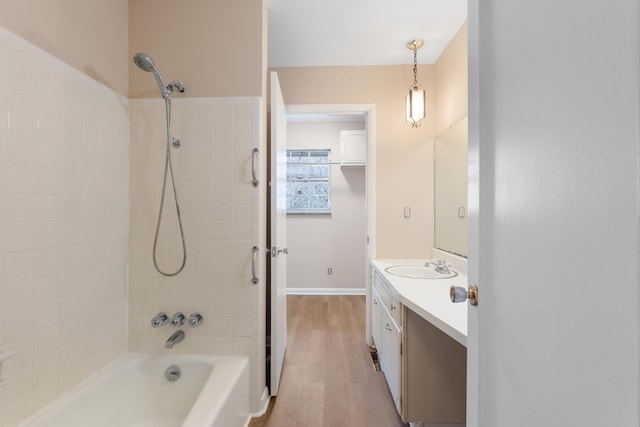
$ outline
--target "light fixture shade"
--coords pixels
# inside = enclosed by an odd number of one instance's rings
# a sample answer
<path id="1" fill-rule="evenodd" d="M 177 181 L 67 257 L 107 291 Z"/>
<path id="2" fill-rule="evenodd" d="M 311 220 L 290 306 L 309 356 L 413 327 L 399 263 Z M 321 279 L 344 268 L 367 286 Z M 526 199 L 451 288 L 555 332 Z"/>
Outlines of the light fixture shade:
<path id="1" fill-rule="evenodd" d="M 406 121 L 412 124 L 413 127 L 416 127 L 420 125 L 420 121 L 425 118 L 425 91 L 416 87 L 412 87 L 406 97 Z"/>

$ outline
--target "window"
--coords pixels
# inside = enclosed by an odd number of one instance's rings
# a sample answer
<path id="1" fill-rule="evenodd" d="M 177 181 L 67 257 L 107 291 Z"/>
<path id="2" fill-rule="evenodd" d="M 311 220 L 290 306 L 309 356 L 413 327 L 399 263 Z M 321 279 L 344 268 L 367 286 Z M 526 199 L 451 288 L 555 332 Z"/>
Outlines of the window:
<path id="1" fill-rule="evenodd" d="M 330 202 L 330 149 L 314 149 L 312 150 L 287 150 L 287 213 L 330 213 L 331 209 Z"/>

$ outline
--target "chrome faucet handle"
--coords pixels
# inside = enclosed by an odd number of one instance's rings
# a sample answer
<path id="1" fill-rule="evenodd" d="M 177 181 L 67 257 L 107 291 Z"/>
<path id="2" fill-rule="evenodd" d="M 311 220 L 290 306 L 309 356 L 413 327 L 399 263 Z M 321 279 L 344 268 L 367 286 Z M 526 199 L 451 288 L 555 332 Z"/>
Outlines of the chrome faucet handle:
<path id="1" fill-rule="evenodd" d="M 171 324 L 173 327 L 177 327 L 181 326 L 185 323 L 186 319 L 185 315 L 181 312 L 176 312 L 171 319 Z"/>
<path id="2" fill-rule="evenodd" d="M 447 262 L 445 260 L 435 259 L 437 260 L 433 260 L 433 263 L 436 267 L 447 268 L 448 266 Z"/>
<path id="3" fill-rule="evenodd" d="M 188 322 L 191 327 L 196 327 L 203 323 L 203 317 L 200 313 L 196 312 L 195 312 L 190 315 Z"/>
<path id="4" fill-rule="evenodd" d="M 449 267 L 446 262 L 445 260 L 438 260 L 437 264 L 436 265 L 435 271 L 442 274 L 449 274 L 450 272 Z"/>
<path id="5" fill-rule="evenodd" d="M 164 312 L 159 312 L 156 316 L 152 318 L 151 323 L 152 327 L 154 328 L 158 328 L 165 325 L 168 321 L 168 315 Z"/>

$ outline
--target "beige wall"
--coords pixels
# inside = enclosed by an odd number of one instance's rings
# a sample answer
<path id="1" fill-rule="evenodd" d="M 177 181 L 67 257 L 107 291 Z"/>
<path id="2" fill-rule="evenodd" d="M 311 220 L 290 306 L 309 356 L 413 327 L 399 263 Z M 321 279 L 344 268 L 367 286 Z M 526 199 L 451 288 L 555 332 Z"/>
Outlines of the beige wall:
<path id="1" fill-rule="evenodd" d="M 466 21 L 436 63 L 436 79 L 437 83 L 436 104 L 436 134 L 439 134 L 455 123 L 468 113 L 468 79 L 467 56 L 467 26 Z"/>
<path id="2" fill-rule="evenodd" d="M 0 25 L 38 46 L 121 94 L 134 98 L 158 96 L 155 80 L 136 68 L 131 59 L 135 52 L 144 51 L 151 55 L 166 80 L 182 79 L 190 96 L 263 96 L 266 62 L 266 2 L 262 0 L 184 0 L 178 4 L 168 0 L 58 0 L 54 2 L 42 0 L 0 0 Z"/>
<path id="3" fill-rule="evenodd" d="M 262 96 L 265 66 L 263 39 L 266 33 L 266 8 L 264 0 L 185 0 L 178 2 L 167 0 L 129 0 L 129 59 L 138 51 L 147 52 L 153 59 L 167 83 L 176 79 L 182 80 L 186 88 L 186 97 Z M 155 80 L 148 74 L 140 70 L 129 60 L 130 98 L 154 98 L 160 96 Z"/>
<path id="4" fill-rule="evenodd" d="M 434 218 L 433 137 L 466 114 L 467 106 L 467 32 L 465 24 L 442 55 L 436 65 L 420 65 L 418 69 L 418 81 L 427 91 L 427 117 L 419 129 L 410 128 L 405 121 L 404 105 L 405 95 L 413 80 L 409 57 L 407 65 L 368 67 L 304 67 L 276 68 L 281 84 L 285 102 L 289 104 L 376 104 L 376 211 L 377 257 L 429 257 L 434 243 Z M 403 219 L 403 207 L 411 207 L 411 219 Z"/>
<path id="5" fill-rule="evenodd" d="M 55 0 L 0 0 L 0 24 L 14 33 L 34 44 L 123 95 L 128 94 L 128 68 L 127 47 L 128 43 L 127 16 L 127 0 Z"/>
<path id="6" fill-rule="evenodd" d="M 339 67 L 281 68 L 273 70 L 278 72 L 286 104 L 376 104 L 376 177 L 377 257 L 430 257 L 433 240 L 433 150 L 431 141 L 434 135 L 435 81 L 435 67 L 431 65 L 419 66 L 418 79 L 427 92 L 427 117 L 420 128 L 411 128 L 405 121 L 405 95 L 413 80 L 411 65 L 369 67 Z M 403 207 L 410 207 L 413 215 L 408 220 L 403 217 Z"/>

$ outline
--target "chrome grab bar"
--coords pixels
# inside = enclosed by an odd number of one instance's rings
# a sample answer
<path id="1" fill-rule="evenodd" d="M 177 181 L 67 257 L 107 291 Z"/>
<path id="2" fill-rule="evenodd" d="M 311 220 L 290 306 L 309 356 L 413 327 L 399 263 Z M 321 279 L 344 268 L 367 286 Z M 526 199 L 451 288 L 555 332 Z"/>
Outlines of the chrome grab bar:
<path id="1" fill-rule="evenodd" d="M 259 181 L 257 178 L 256 165 L 256 160 L 257 156 L 259 153 L 259 149 L 255 146 L 252 151 L 252 183 L 254 187 L 258 187 Z"/>
<path id="2" fill-rule="evenodd" d="M 257 278 L 256 265 L 257 255 L 259 251 L 259 249 L 257 246 L 253 246 L 252 251 L 253 251 L 252 256 L 252 262 L 251 266 L 252 272 L 252 282 L 255 286 L 259 281 L 258 276 Z"/>

